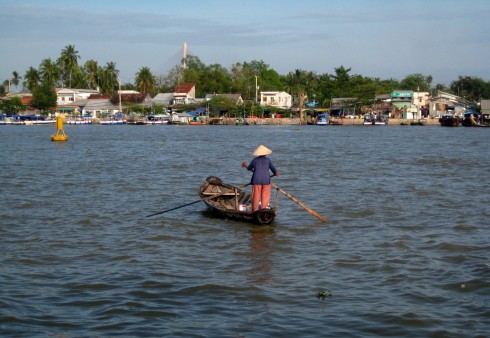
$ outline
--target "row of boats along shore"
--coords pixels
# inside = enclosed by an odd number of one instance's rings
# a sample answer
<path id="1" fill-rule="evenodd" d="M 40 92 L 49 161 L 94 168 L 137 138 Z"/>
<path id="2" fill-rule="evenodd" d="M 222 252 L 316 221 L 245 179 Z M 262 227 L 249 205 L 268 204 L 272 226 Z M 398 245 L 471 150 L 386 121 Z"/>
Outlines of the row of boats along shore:
<path id="1" fill-rule="evenodd" d="M 69 125 L 89 125 L 93 124 L 108 125 L 167 125 L 171 124 L 182 125 L 241 125 L 300 124 L 299 118 L 266 118 L 255 117 L 245 118 L 228 118 L 224 117 L 216 118 L 212 118 L 205 116 L 194 115 L 186 113 L 161 115 L 152 115 L 133 117 L 128 117 L 124 114 L 120 113 L 108 118 L 93 118 L 89 116 L 68 117 L 63 119 L 63 123 Z M 481 114 L 475 111 L 469 110 L 460 116 L 452 114 L 443 115 L 437 119 L 428 118 L 424 119 L 390 119 L 387 115 L 368 114 L 361 116 L 354 116 L 342 117 L 332 116 L 328 113 L 321 113 L 314 117 L 309 116 L 304 123 L 308 125 L 328 126 L 355 125 L 378 126 L 391 124 L 392 125 L 431 125 L 438 124 L 445 127 L 457 127 L 461 126 L 472 127 L 490 127 L 490 116 Z M 46 117 L 42 115 L 17 115 L 9 116 L 4 114 L 0 114 L 0 125 L 43 125 L 56 124 L 56 119 Z"/>

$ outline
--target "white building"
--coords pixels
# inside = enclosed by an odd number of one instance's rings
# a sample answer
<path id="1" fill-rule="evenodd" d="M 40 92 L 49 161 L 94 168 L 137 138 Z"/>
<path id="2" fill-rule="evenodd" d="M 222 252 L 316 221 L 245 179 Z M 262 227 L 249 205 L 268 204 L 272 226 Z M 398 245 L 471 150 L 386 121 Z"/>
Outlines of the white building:
<path id="1" fill-rule="evenodd" d="M 69 105 L 73 104 L 75 101 L 87 99 L 90 95 L 95 94 L 99 94 L 98 90 L 86 89 L 61 88 L 56 89 L 57 99 L 57 106 Z"/>
<path id="2" fill-rule="evenodd" d="M 260 106 L 270 106 L 278 108 L 290 108 L 292 105 L 292 96 L 284 91 L 278 92 L 280 91 L 270 91 L 266 92 L 260 92 Z"/>

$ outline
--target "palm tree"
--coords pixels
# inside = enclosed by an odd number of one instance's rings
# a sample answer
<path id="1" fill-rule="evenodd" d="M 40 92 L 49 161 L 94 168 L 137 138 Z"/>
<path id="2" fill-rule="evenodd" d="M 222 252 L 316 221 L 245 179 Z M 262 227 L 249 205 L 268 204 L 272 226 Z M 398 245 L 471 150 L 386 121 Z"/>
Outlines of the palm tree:
<path id="1" fill-rule="evenodd" d="M 90 88 L 95 89 L 99 86 L 98 69 L 97 61 L 93 60 L 88 60 L 84 65 L 83 67 L 86 74 L 88 74 L 88 84 Z"/>
<path id="2" fill-rule="evenodd" d="M 113 94 L 117 90 L 118 86 L 118 76 L 119 72 L 116 68 L 116 64 L 113 62 L 108 62 L 104 68 L 98 66 L 97 74 L 99 81 L 99 89 L 101 93 L 106 94 Z"/>
<path id="3" fill-rule="evenodd" d="M 90 87 L 88 83 L 88 76 L 79 69 L 75 69 L 75 70 L 72 75 L 71 84 L 72 88 L 88 88 Z"/>
<path id="4" fill-rule="evenodd" d="M 336 83 L 337 87 L 342 88 L 348 87 L 348 83 L 351 77 L 349 73 L 351 70 L 351 68 L 347 68 L 347 69 L 343 66 L 341 66 L 337 68 L 334 68 L 336 74 L 331 76 L 332 78 Z"/>
<path id="5" fill-rule="evenodd" d="M 75 69 L 78 68 L 78 60 L 80 57 L 75 49 L 75 45 L 68 45 L 63 48 L 60 56 L 57 61 L 58 65 L 59 65 L 62 71 L 64 79 L 68 78 L 68 85 L 71 86 L 71 81 L 72 75 Z"/>
<path id="6" fill-rule="evenodd" d="M 98 80 L 99 92 L 103 94 L 108 94 L 112 93 L 111 89 L 110 91 L 107 84 L 108 82 L 107 78 L 108 78 L 105 68 L 99 66 L 97 69 L 97 76 Z"/>
<path id="7" fill-rule="evenodd" d="M 41 77 L 39 71 L 31 66 L 27 71 L 24 76 L 24 80 L 23 85 L 25 87 L 30 91 L 32 92 L 33 88 L 40 84 L 39 83 L 41 79 Z"/>
<path id="8" fill-rule="evenodd" d="M 3 85 L 4 91 L 8 94 L 10 93 L 11 81 L 10 79 L 6 79 L 5 81 L 4 79 Z M 6 87 L 6 91 L 5 89 Z"/>
<path id="9" fill-rule="evenodd" d="M 22 80 L 22 78 L 17 71 L 15 71 L 12 73 L 11 84 L 15 85 L 16 89 L 16 92 L 20 81 L 21 78 Z"/>
<path id="10" fill-rule="evenodd" d="M 142 67 L 136 75 L 136 86 L 141 93 L 147 94 L 151 92 L 155 87 L 156 82 L 155 78 L 148 67 Z"/>
<path id="11" fill-rule="evenodd" d="M 112 62 L 107 62 L 105 69 L 106 74 L 106 78 L 108 89 L 111 89 L 110 93 L 112 93 L 118 88 L 119 84 L 118 78 L 119 74 L 119 70 L 117 70 L 116 65 L 116 63 Z"/>
<path id="12" fill-rule="evenodd" d="M 42 82 L 52 85 L 50 86 L 55 86 L 57 83 L 59 79 L 60 70 L 56 64 L 49 58 L 42 60 L 39 68 L 42 81 Z"/>
<path id="13" fill-rule="evenodd" d="M 299 100 L 299 110 L 300 124 L 303 124 L 304 118 L 303 110 L 304 102 L 307 97 L 306 93 L 304 91 L 300 90 L 298 94 Z"/>

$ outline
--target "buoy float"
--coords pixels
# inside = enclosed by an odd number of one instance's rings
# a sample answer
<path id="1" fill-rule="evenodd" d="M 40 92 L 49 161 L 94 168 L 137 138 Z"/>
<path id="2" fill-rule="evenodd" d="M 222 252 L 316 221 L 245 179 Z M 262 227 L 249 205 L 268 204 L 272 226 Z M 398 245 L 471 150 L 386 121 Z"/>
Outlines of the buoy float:
<path id="1" fill-rule="evenodd" d="M 66 141 L 68 140 L 68 136 L 64 133 L 63 128 L 63 121 L 61 116 L 57 116 L 56 121 L 56 133 L 51 136 L 51 140 L 54 141 Z"/>

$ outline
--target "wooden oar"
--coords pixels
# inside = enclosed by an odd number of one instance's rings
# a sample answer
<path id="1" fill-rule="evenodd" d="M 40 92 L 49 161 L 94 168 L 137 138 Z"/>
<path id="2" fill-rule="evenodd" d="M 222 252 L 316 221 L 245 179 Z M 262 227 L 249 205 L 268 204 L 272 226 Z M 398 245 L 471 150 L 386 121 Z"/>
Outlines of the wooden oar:
<path id="1" fill-rule="evenodd" d="M 227 193 L 228 192 L 223 192 L 221 193 L 220 193 L 203 198 L 196 200 L 192 202 L 169 209 L 152 214 L 145 216 L 148 217 L 149 217 L 161 214 L 178 209 L 203 201 L 208 201 L 223 195 Z M 242 185 L 237 188 L 243 188 L 251 184 L 249 182 L 248 184 Z"/>
<path id="2" fill-rule="evenodd" d="M 271 184 L 271 185 L 287 197 L 296 203 L 304 209 L 319 219 L 323 222 L 328 222 L 328 220 L 323 217 L 310 208 L 305 205 L 294 197 L 285 191 L 281 189 L 276 185 L 272 183 Z"/>

